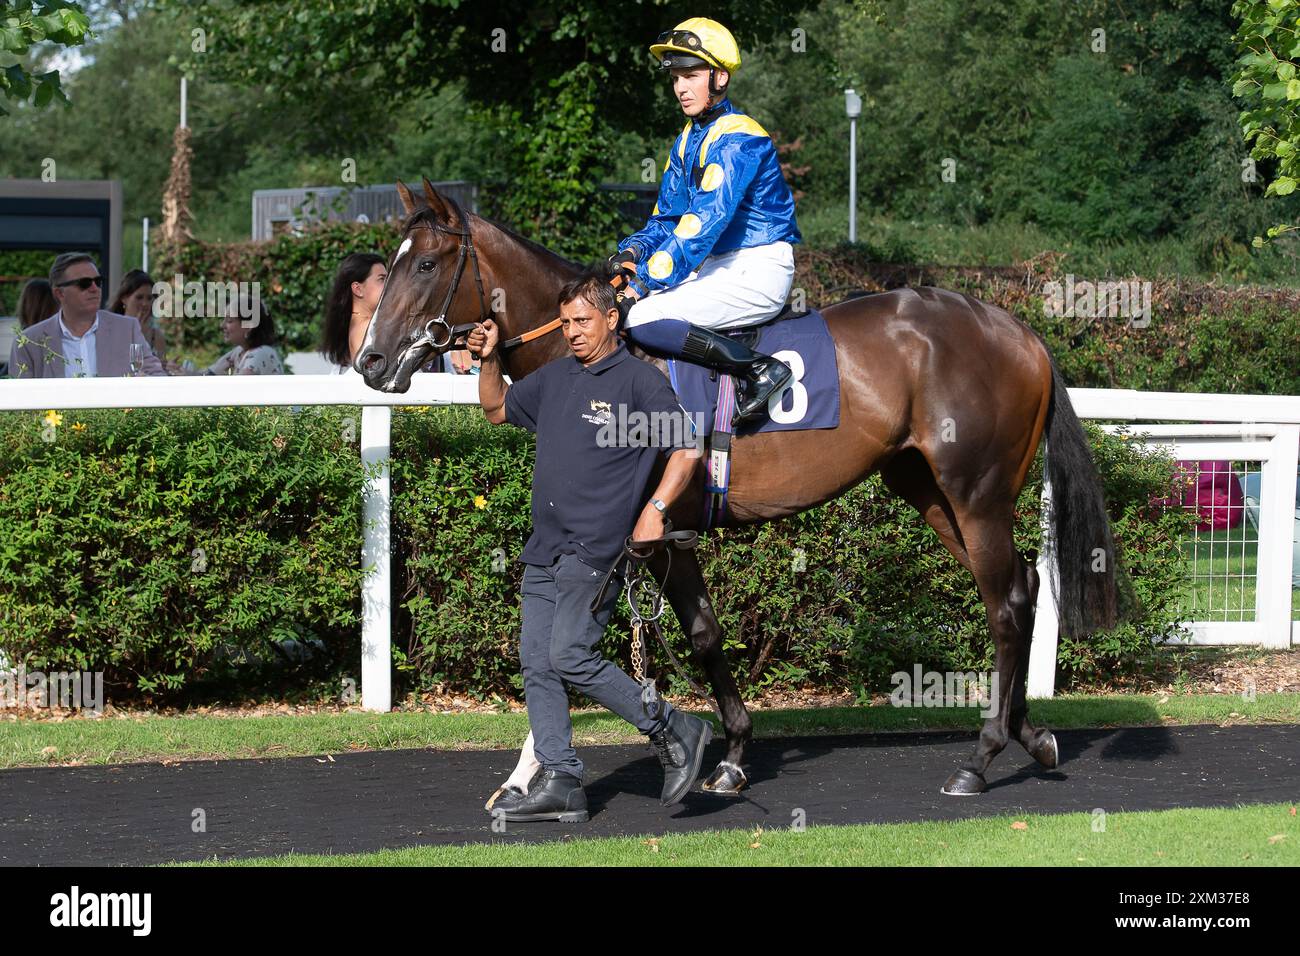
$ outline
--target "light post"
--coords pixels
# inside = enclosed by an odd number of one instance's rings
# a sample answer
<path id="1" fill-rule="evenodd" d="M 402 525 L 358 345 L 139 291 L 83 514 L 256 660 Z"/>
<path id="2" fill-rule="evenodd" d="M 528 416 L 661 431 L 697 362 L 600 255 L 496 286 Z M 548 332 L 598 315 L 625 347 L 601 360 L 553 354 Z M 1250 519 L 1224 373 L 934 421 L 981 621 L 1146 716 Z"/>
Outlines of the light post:
<path id="1" fill-rule="evenodd" d="M 861 97 L 852 89 L 845 89 L 845 96 L 846 113 L 850 120 L 850 152 L 849 175 L 849 233 L 848 238 L 850 243 L 856 242 L 856 126 L 857 118 L 860 114 L 862 105 Z"/>

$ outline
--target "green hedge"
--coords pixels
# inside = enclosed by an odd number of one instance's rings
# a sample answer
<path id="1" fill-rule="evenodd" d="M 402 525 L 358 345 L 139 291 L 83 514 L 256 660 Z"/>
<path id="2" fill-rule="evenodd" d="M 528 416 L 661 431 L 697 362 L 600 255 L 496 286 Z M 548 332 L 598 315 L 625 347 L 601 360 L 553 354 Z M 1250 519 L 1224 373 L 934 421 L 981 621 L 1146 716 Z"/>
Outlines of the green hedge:
<path id="1" fill-rule="evenodd" d="M 1016 267 L 958 267 L 909 264 L 908 251 L 841 246 L 831 250 L 800 250 L 794 287 L 803 289 L 809 305 L 836 302 L 857 288 L 875 291 L 906 285 L 929 285 L 959 291 L 1009 311 L 1042 335 L 1070 386 L 1166 391 L 1300 394 L 1300 364 L 1295 357 L 1300 336 L 1300 289 L 1232 286 L 1167 277 L 1078 275 L 1075 280 L 1151 282 L 1150 324 L 1139 326 L 1122 317 L 1078 318 L 1046 315 L 1043 290 L 1046 282 L 1067 280 L 1061 254 L 1050 253 Z M 903 257 L 881 262 L 891 251 Z"/>
<path id="2" fill-rule="evenodd" d="M 29 412 L 0 415 L 0 517 L 7 531 L 0 553 L 0 651 L 34 669 L 103 669 L 115 700 L 133 694 L 170 699 L 202 691 L 240 697 L 252 682 L 271 693 L 287 693 L 301 676 L 231 663 L 274 660 L 277 641 L 319 640 L 312 679 L 336 681 L 359 673 L 360 484 L 356 410 L 138 410 L 67 413 L 56 427 Z M 872 480 L 824 507 L 770 525 L 710 533 L 700 547 L 736 673 L 748 694 L 773 684 L 878 690 L 899 668 L 984 669 L 992 666 L 992 649 L 975 586 L 914 512 Z M 519 553 L 528 535 L 533 439 L 520 430 L 487 426 L 476 408 L 401 410 L 394 416 L 394 652 L 400 691 L 436 688 L 481 695 L 518 694 Z M 1184 519 L 1176 513 L 1151 516 L 1146 503 L 1169 487 L 1171 463 L 1094 432 L 1124 562 L 1145 616 L 1101 638 L 1061 644 L 1062 681 L 1091 681 L 1148 664 L 1152 638 L 1171 633 L 1173 596 L 1183 567 L 1176 543 Z M 1034 470 L 1018 511 L 1018 544 L 1036 546 L 1039 478 Z M 626 661 L 627 617 L 622 607 L 604 645 L 606 654 Z M 670 637 L 682 651 L 686 644 L 671 620 Z"/>
<path id="3" fill-rule="evenodd" d="M 321 640 L 331 653 L 359 660 L 360 532 L 357 517 L 363 472 L 345 420 L 356 410 L 329 409 L 299 413 L 257 408 L 79 411 L 48 417 L 27 413 L 5 413 L 0 442 L 0 624 L 0 647 L 12 662 L 25 662 L 29 670 L 102 670 L 114 696 L 179 692 L 199 677 L 218 675 L 233 659 L 266 657 L 283 639 Z"/>
<path id="4" fill-rule="evenodd" d="M 41 250 L 0 250 L 0 316 L 16 315 L 22 290 L 29 279 L 38 277 L 43 278 L 47 276 L 55 257 L 54 253 Z"/>

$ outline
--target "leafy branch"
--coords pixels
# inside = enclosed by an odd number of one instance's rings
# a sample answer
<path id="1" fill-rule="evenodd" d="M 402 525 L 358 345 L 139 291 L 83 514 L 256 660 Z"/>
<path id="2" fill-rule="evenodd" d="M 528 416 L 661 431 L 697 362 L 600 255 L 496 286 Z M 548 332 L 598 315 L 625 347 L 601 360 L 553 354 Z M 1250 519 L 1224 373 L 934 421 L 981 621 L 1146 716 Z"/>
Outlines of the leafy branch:
<path id="1" fill-rule="evenodd" d="M 14 0 L 14 2 L 0 2 L 0 61 L 25 56 L 35 44 L 49 43 L 64 47 L 81 45 L 91 35 L 87 16 L 78 4 L 64 0 Z M 68 103 L 67 98 L 62 89 L 58 70 L 34 74 L 19 61 L 0 68 L 0 89 L 5 99 L 26 102 L 30 99 L 36 108 L 44 108 L 56 99 Z M 0 116 L 10 115 L 4 107 L 0 105 Z"/>
<path id="2" fill-rule="evenodd" d="M 1277 160 L 1277 172 L 1266 188 L 1266 196 L 1285 196 L 1295 192 L 1300 182 L 1300 78 L 1297 74 L 1300 55 L 1300 0 L 1237 0 L 1232 7 L 1232 15 L 1241 21 L 1234 38 L 1240 54 L 1232 93 L 1251 106 L 1239 114 L 1239 120 L 1246 142 L 1254 144 L 1250 154 L 1253 160 Z M 1266 238 L 1256 236 L 1252 244 L 1258 248 L 1281 235 L 1300 229 L 1300 224 L 1283 224 L 1268 228 Z"/>

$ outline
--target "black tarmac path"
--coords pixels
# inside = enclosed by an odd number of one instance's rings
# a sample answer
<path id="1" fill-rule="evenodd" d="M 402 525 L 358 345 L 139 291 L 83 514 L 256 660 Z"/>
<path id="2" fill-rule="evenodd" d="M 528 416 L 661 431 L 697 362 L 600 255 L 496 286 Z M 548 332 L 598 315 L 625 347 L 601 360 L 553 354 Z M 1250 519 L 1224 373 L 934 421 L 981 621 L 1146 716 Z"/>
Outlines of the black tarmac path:
<path id="1" fill-rule="evenodd" d="M 513 768 L 518 752 L 399 750 L 312 757 L 0 770 L 0 865 L 119 865 L 301 853 L 351 853 L 417 845 L 531 841 L 733 828 L 788 828 L 800 812 L 808 825 L 941 820 L 1013 813 L 1112 812 L 1296 801 L 1300 798 L 1300 727 L 1271 725 L 1056 730 L 1063 763 L 1054 772 L 1040 769 L 1017 744 L 1010 744 L 988 772 L 989 790 L 978 797 L 945 797 L 939 787 L 973 750 L 973 733 L 892 733 L 755 740 L 747 760 L 750 785 L 739 798 L 718 798 L 695 790 L 673 809 L 659 806 L 662 772 L 647 745 L 583 747 L 591 821 L 583 826 L 554 823 L 509 824 L 506 833 L 496 833 L 482 804 Z M 705 773 L 724 755 L 721 742 L 713 743 L 705 759 Z"/>

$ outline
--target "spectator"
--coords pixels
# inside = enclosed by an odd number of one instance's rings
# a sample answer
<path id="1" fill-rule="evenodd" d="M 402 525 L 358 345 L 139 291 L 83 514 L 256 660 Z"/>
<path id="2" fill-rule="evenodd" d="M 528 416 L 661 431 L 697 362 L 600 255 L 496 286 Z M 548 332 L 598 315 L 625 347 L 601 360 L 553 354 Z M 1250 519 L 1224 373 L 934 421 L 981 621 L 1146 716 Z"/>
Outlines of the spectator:
<path id="1" fill-rule="evenodd" d="M 337 271 L 326 307 L 325 319 L 319 351 L 330 361 L 332 374 L 349 374 L 352 370 L 352 361 L 363 340 L 382 293 L 387 274 L 385 259 L 375 253 L 353 253 L 344 258 Z M 478 363 L 471 360 L 466 350 L 456 350 L 433 358 L 419 369 L 424 372 L 454 372 L 459 374 L 478 373 Z"/>
<path id="2" fill-rule="evenodd" d="M 154 311 L 153 304 L 157 296 L 152 290 L 154 283 L 148 274 L 142 270 L 136 269 L 127 273 L 109 307 L 109 311 L 136 318 L 139 322 L 144 336 L 157 357 L 165 363 L 166 342 L 163 331 Z"/>
<path id="3" fill-rule="evenodd" d="M 277 336 L 273 322 L 264 304 L 258 299 L 250 300 L 243 295 L 237 309 L 233 303 L 222 323 L 225 340 L 234 346 L 200 374 L 206 375 L 227 374 L 283 374 L 283 368 L 275 344 Z M 245 326 L 245 316 L 255 312 L 255 320 L 251 326 Z M 250 306 L 256 302 L 256 311 Z"/>
<path id="4" fill-rule="evenodd" d="M 55 259 L 49 278 L 58 312 L 19 332 L 12 347 L 8 374 L 14 378 L 79 377 L 108 377 L 128 375 L 131 370 L 132 346 L 140 346 L 140 371 L 148 375 L 166 375 L 165 370 L 144 339 L 139 323 L 133 319 L 99 308 L 103 281 L 93 258 L 86 253 L 63 253 Z"/>
<path id="5" fill-rule="evenodd" d="M 332 364 L 334 374 L 347 374 L 351 369 L 353 358 L 360 346 L 379 301 L 387 275 L 384 257 L 374 253 L 353 253 L 345 257 L 339 265 L 327 303 L 320 351 Z"/>
<path id="6" fill-rule="evenodd" d="M 54 297 L 50 282 L 43 278 L 33 278 L 26 283 L 19 298 L 18 309 L 21 329 L 27 329 L 39 322 L 51 317 L 60 309 Z"/>

